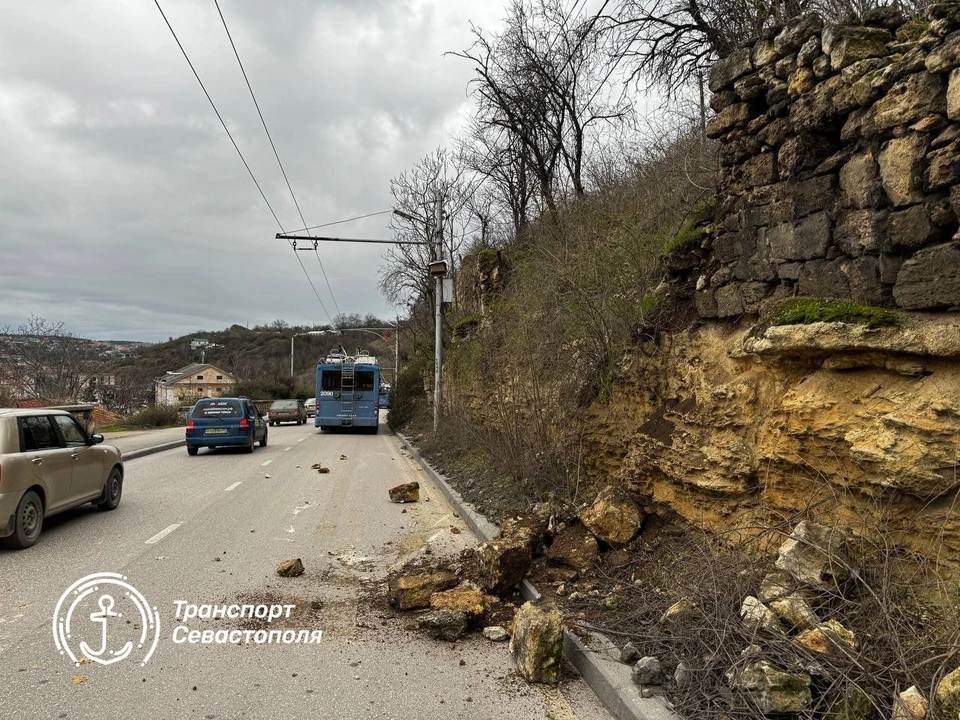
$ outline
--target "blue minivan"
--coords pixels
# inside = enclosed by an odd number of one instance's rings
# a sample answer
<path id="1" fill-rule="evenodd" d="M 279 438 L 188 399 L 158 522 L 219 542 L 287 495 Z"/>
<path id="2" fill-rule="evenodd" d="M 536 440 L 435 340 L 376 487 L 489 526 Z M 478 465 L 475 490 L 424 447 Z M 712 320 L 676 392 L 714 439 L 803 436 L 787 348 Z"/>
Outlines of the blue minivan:
<path id="1" fill-rule="evenodd" d="M 253 402 L 243 396 L 237 398 L 205 398 L 197 401 L 191 411 L 187 421 L 185 440 L 188 454 L 192 456 L 197 454 L 201 447 L 240 447 L 252 454 L 256 441 L 263 447 L 267 445 L 267 424 Z"/>

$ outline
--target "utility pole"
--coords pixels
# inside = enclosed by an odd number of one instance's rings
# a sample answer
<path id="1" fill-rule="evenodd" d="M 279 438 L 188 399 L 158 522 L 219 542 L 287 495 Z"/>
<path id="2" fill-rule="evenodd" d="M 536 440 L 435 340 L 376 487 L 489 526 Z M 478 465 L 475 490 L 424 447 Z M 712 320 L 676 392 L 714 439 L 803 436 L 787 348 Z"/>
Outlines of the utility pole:
<path id="1" fill-rule="evenodd" d="M 394 387 L 396 387 L 398 378 L 399 368 L 399 325 L 400 319 L 398 313 L 396 319 L 396 328 L 394 336 L 395 344 L 395 356 L 394 379 Z"/>
<path id="2" fill-rule="evenodd" d="M 433 426 L 435 434 L 439 428 L 442 397 L 441 385 L 442 353 L 442 322 L 443 282 L 442 275 L 438 274 L 435 277 L 435 354 Z M 438 262 L 443 260 L 443 213 L 442 196 L 438 192 L 435 199 L 435 219 L 436 247 L 435 258 Z"/>

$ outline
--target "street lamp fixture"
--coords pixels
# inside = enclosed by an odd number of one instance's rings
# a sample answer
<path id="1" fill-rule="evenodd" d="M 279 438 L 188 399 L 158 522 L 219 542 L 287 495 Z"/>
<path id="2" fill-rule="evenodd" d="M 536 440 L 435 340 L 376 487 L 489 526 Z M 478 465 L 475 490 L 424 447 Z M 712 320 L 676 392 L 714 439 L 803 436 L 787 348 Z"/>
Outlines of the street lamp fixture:
<path id="1" fill-rule="evenodd" d="M 294 376 L 294 341 L 297 336 L 320 335 L 326 334 L 327 331 L 319 330 L 314 331 L 310 331 L 303 333 L 296 333 L 291 336 L 290 363 L 290 375 L 292 379 Z"/>

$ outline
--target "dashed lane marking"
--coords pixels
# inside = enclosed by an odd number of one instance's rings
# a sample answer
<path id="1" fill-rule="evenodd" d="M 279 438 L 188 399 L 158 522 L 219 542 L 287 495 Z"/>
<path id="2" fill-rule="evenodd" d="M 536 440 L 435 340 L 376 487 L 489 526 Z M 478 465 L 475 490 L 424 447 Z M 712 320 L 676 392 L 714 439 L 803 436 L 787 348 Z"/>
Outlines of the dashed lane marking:
<path id="1" fill-rule="evenodd" d="M 180 527 L 184 523 L 174 523 L 169 526 L 144 542 L 146 544 L 156 544 Z"/>
<path id="2" fill-rule="evenodd" d="M 225 488 L 224 492 L 229 492 L 235 489 L 243 483 L 239 481 L 232 484 Z"/>

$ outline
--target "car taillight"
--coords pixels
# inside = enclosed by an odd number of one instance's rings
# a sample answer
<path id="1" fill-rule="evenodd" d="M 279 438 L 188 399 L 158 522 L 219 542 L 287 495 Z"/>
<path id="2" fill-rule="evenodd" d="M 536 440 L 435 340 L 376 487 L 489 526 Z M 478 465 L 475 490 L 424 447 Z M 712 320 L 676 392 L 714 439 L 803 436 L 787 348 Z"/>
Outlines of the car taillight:
<path id="1" fill-rule="evenodd" d="M 241 418 L 240 423 L 240 429 L 241 431 L 245 431 L 249 430 L 249 423 L 248 419 L 244 417 L 245 418 Z"/>
<path id="2" fill-rule="evenodd" d="M 194 429 L 194 421 L 190 420 L 188 420 L 186 426 L 186 432 L 188 433 L 192 433 Z"/>

